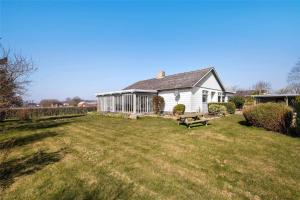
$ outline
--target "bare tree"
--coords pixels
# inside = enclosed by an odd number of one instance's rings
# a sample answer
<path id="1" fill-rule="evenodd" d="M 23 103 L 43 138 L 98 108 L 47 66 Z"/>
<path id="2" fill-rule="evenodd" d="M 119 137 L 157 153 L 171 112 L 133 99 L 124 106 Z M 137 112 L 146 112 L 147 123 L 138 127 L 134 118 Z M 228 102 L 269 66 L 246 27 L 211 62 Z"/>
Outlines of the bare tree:
<path id="1" fill-rule="evenodd" d="M 242 90 L 236 85 L 232 85 L 234 86 L 230 86 L 225 88 L 227 92 L 228 91 L 231 92 L 235 92 L 239 90 Z"/>
<path id="2" fill-rule="evenodd" d="M 268 93 L 271 89 L 271 84 L 268 82 L 264 81 L 260 81 L 256 83 L 253 87 L 254 91 L 255 89 L 255 94 L 261 94 Z"/>
<path id="3" fill-rule="evenodd" d="M 71 106 L 78 106 L 79 103 L 83 101 L 83 99 L 79 98 L 81 97 L 76 96 L 72 98 L 68 98 L 64 101 L 67 103 Z"/>
<path id="4" fill-rule="evenodd" d="M 40 101 L 40 106 L 43 107 L 57 107 L 62 105 L 62 104 L 59 100 L 55 99 L 44 99 Z"/>
<path id="5" fill-rule="evenodd" d="M 3 48 L 0 62 L 0 112 L 12 106 L 16 99 L 23 95 L 26 91 L 26 87 L 30 82 L 29 77 L 36 69 L 33 64 L 32 60 L 28 59 L 21 55 L 15 54 L 11 54 L 9 50 L 6 52 Z M 0 115 L 0 121 L 1 119 L 1 113 Z"/>
<path id="6" fill-rule="evenodd" d="M 286 94 L 291 93 L 291 88 L 287 87 L 283 88 L 282 88 L 276 91 L 277 94 Z"/>
<path id="7" fill-rule="evenodd" d="M 298 62 L 291 70 L 288 75 L 288 80 L 289 86 L 291 89 L 293 93 L 300 94 L 300 61 L 298 61 Z"/>

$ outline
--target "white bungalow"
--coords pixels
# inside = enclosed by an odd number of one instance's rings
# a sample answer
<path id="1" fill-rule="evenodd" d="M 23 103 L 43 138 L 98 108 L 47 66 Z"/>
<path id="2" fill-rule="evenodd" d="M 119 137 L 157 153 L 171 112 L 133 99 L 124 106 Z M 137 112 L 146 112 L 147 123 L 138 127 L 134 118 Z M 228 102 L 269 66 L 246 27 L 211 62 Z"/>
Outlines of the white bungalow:
<path id="1" fill-rule="evenodd" d="M 165 72 L 161 71 L 155 78 L 139 81 L 119 91 L 100 93 L 97 94 L 97 107 L 99 112 L 114 112 L 137 113 L 150 113 L 153 111 L 152 106 L 152 98 L 155 94 L 163 97 L 165 102 L 164 112 L 172 112 L 173 108 L 176 104 L 184 104 L 186 107 L 186 112 L 198 112 L 207 113 L 208 109 L 208 103 L 213 102 L 228 102 L 228 95 L 233 94 L 226 91 L 215 69 L 213 68 L 205 68 L 205 69 L 165 76 Z"/>

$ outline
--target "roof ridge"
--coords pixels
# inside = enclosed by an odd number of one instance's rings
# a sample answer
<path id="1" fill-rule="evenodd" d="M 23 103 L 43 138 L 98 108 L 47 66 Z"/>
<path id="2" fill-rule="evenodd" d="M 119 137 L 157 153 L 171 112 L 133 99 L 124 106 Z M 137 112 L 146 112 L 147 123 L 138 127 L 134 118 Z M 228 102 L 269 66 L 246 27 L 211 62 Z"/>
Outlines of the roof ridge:
<path id="1" fill-rule="evenodd" d="M 215 67 L 209 67 L 201 69 L 190 71 L 177 73 L 175 74 L 168 75 L 164 77 L 159 79 L 155 78 L 146 79 L 138 81 L 136 82 L 140 82 L 152 80 L 160 80 L 165 78 L 174 76 L 184 74 L 192 73 L 200 71 L 209 70 L 207 69 L 212 69 Z"/>
<path id="2" fill-rule="evenodd" d="M 198 71 L 202 71 L 210 69 L 213 69 L 215 67 L 206 67 L 208 68 L 204 68 L 196 70 L 191 71 L 183 72 L 178 73 L 165 76 L 164 78 L 172 76 L 184 74 L 198 72 Z"/>

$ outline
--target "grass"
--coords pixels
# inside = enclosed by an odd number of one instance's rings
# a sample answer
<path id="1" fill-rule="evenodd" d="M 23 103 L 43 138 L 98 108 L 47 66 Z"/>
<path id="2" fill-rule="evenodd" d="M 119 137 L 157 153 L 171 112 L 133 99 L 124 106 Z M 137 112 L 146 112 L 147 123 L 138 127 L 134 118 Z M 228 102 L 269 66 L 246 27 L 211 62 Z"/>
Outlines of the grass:
<path id="1" fill-rule="evenodd" d="M 212 121 L 208 127 L 201 126 L 189 130 L 182 126 L 178 126 L 174 121 L 158 118 L 146 118 L 135 120 L 92 115 L 82 117 L 57 119 L 46 119 L 34 122 L 22 122 L 10 121 L 0 124 L 6 131 L 0 135 L 0 150 L 6 153 L 7 159 L 0 166 L 1 173 L 0 177 L 1 195 L 3 199 L 130 199 L 279 199 L 300 199 L 300 139 L 287 136 L 244 125 L 242 116 L 235 115 Z"/>

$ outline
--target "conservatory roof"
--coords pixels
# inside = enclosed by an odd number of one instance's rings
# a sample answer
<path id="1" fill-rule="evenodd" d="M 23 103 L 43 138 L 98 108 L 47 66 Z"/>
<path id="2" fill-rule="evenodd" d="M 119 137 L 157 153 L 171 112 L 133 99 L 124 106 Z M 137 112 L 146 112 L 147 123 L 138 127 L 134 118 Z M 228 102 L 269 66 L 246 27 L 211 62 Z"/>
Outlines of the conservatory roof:
<path id="1" fill-rule="evenodd" d="M 110 92 L 97 93 L 96 96 L 101 96 L 110 95 L 117 94 L 132 93 L 157 93 L 157 90 L 150 90 L 134 89 L 129 89 L 127 90 L 112 91 Z"/>

